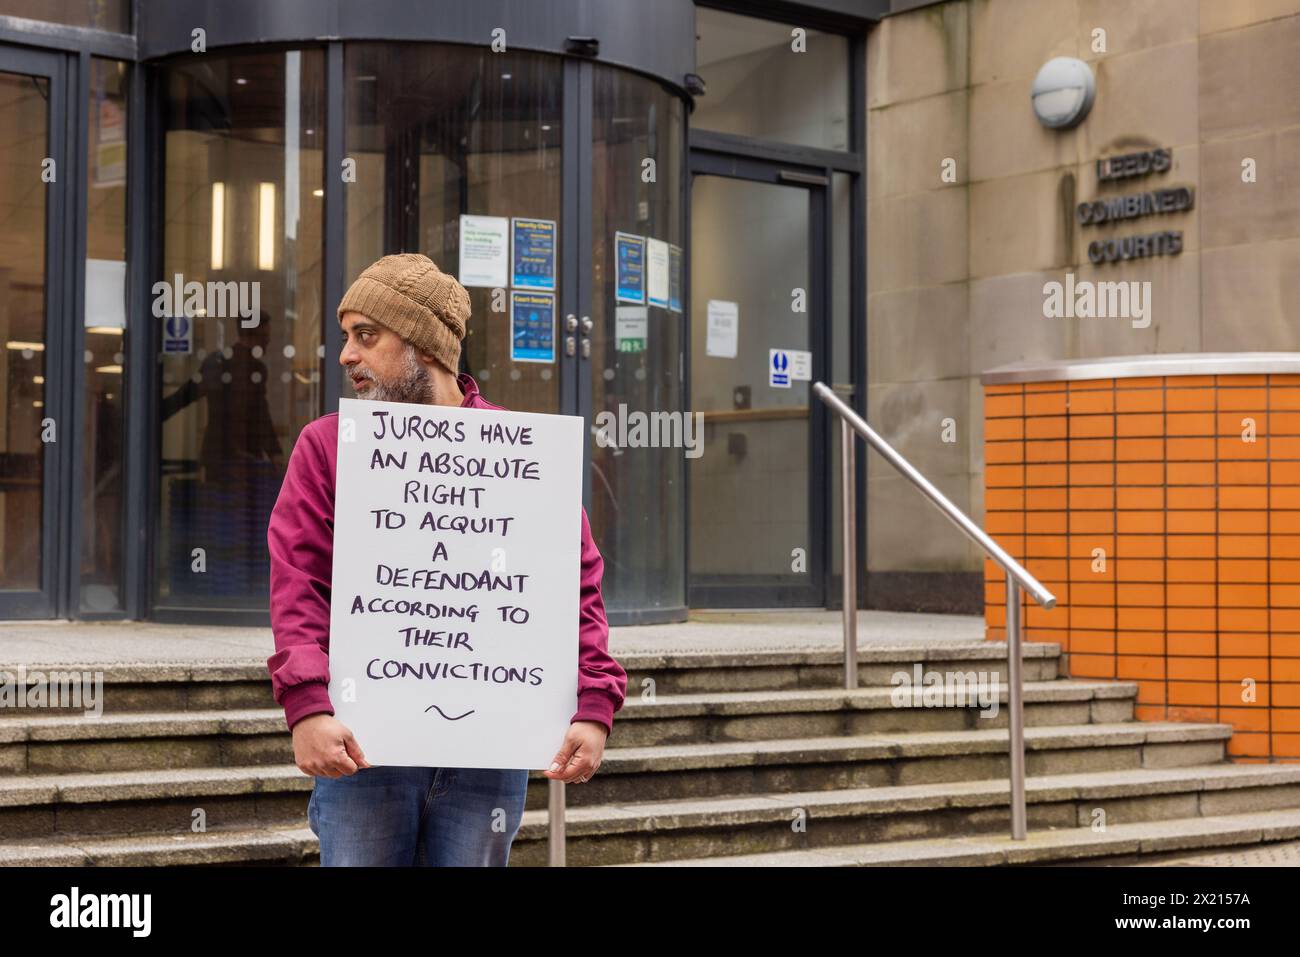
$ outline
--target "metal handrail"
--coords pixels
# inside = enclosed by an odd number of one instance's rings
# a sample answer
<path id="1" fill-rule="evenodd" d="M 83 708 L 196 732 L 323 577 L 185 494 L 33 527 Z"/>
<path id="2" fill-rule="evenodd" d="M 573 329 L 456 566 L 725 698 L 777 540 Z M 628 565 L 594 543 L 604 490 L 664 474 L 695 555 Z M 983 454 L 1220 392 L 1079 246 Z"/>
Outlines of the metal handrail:
<path id="1" fill-rule="evenodd" d="M 842 552 L 843 610 L 845 660 L 845 688 L 857 688 L 856 579 L 855 453 L 854 432 L 861 436 L 1006 572 L 1007 602 L 1006 625 L 1008 645 L 1008 705 L 1012 839 L 1023 840 L 1027 835 L 1023 709 L 1021 587 L 1045 610 L 1055 606 L 1055 596 L 871 428 L 864 419 L 823 382 L 813 383 L 812 392 L 841 419 Z"/>

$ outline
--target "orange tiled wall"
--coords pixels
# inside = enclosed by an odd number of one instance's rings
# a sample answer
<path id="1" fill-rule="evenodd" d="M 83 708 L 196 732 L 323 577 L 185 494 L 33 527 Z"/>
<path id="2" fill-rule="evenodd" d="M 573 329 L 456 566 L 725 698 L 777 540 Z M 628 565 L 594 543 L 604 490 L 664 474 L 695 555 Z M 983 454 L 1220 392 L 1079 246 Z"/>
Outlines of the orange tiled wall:
<path id="1" fill-rule="evenodd" d="M 1072 677 L 1122 679 L 1139 683 L 1138 718 L 1220 721 L 1236 728 L 1228 752 L 1238 761 L 1300 761 L 1300 376 L 1294 375 L 1169 376 L 985 386 L 986 528 L 1057 595 L 1058 606 L 1047 612 L 1028 600 L 1024 619 L 1027 639 L 1060 642 Z M 1005 638 L 1005 576 L 989 561 L 986 565 L 986 634 L 991 639 Z M 1243 679 L 1252 679 L 1254 700 L 1244 700 Z"/>

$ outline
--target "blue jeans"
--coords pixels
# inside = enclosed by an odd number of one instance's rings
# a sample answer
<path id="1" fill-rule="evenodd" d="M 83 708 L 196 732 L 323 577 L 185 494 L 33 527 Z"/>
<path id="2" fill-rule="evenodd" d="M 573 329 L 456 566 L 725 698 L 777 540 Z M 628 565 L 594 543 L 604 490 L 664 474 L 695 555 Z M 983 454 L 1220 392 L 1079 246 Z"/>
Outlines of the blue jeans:
<path id="1" fill-rule="evenodd" d="M 487 769 L 375 766 L 336 778 L 316 776 L 308 810 L 308 824 L 320 840 L 320 866 L 505 866 L 523 814 L 528 774 L 526 769 Z"/>

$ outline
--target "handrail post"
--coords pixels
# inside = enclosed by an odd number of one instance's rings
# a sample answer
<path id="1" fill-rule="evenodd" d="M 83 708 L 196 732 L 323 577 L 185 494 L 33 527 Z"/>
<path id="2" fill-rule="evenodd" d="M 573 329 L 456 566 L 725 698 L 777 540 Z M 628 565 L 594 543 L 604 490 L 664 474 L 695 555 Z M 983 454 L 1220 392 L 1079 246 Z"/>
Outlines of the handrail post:
<path id="1" fill-rule="evenodd" d="M 1027 822 L 1025 784 L 1025 756 L 1023 714 L 1022 639 L 1021 597 L 1019 584 L 1009 571 L 1006 576 L 1006 623 L 1008 646 L 1008 709 L 1010 764 L 1010 797 L 1012 840 L 1025 840 L 1027 835 Z"/>
<path id="2" fill-rule="evenodd" d="M 1023 712 L 1023 668 L 1021 594 L 1022 587 L 1044 610 L 1056 606 L 1056 598 L 1051 592 L 870 427 L 864 419 L 823 382 L 813 382 L 812 393 L 841 418 L 841 431 L 844 532 L 843 542 L 845 673 L 846 688 L 856 688 L 856 563 L 854 533 L 854 432 L 859 434 L 970 539 L 976 542 L 1006 573 L 1007 614 L 1010 795 L 1012 839 L 1023 840 L 1027 837 L 1026 788 Z"/>
<path id="3" fill-rule="evenodd" d="M 548 865 L 554 867 L 566 867 L 565 800 L 565 782 L 548 778 Z"/>
<path id="4" fill-rule="evenodd" d="M 842 551 L 842 585 L 844 648 L 844 677 L 846 690 L 858 687 L 856 611 L 856 541 L 855 434 L 850 422 L 840 417 L 841 435 Z"/>

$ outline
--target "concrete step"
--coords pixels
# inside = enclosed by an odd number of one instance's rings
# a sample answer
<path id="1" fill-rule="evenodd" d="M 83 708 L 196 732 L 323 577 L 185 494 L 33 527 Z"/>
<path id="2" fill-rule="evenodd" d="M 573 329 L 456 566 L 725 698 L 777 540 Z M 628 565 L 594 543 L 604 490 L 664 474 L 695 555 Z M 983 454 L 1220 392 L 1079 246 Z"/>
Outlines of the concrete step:
<path id="1" fill-rule="evenodd" d="M 1005 779 L 893 787 L 753 795 L 573 808 L 566 812 L 567 860 L 574 865 L 624 863 L 801 850 L 842 845 L 1003 833 L 1009 829 L 1009 785 Z M 1037 777 L 1027 780 L 1026 799 L 1030 830 L 1070 828 L 1104 822 L 1105 827 L 1165 819 L 1203 817 L 1300 807 L 1300 765 L 1210 765 L 1162 770 L 1146 769 Z M 547 856 L 547 816 L 545 810 L 526 810 L 511 858 L 519 864 L 544 864 Z"/>
<path id="2" fill-rule="evenodd" d="M 991 686 L 953 699 L 958 705 L 938 707 L 918 705 L 905 696 L 902 708 L 894 705 L 894 689 L 882 688 L 794 690 L 659 696 L 654 700 L 635 698 L 626 704 L 610 743 L 620 747 L 861 734 L 1007 727 L 1006 688 L 999 683 L 999 694 L 992 695 Z M 256 709 L 120 713 L 93 719 L 71 715 L 0 717 L 0 775 L 273 764 L 292 762 L 292 745 L 279 707 Z M 1056 681 L 1026 683 L 1026 726 L 1121 722 L 1131 720 L 1136 689 L 1133 683 Z M 997 697 L 997 712 L 981 704 Z"/>
<path id="3" fill-rule="evenodd" d="M 755 794 L 891 787 L 1006 778 L 1008 764 L 1006 730 L 991 729 L 890 735 L 863 735 L 753 742 L 734 742 L 606 750 L 600 773 L 589 783 L 566 790 L 570 807 Z M 11 775 L 0 779 L 0 840 L 56 833 L 106 833 L 189 828 L 195 810 L 201 808 L 212 828 L 303 821 L 312 780 L 290 763 L 269 765 L 126 770 L 80 773 Z M 1182 767 L 1220 761 L 1230 729 L 1222 725 L 1131 723 L 1026 729 L 1026 761 L 1029 775 Z M 545 808 L 548 781 L 539 771 L 530 775 L 527 808 Z"/>
<path id="4" fill-rule="evenodd" d="M 578 806 L 742 794 L 877 787 L 1002 778 L 1009 775 L 1008 733 L 1004 728 L 891 734 L 844 735 L 767 741 L 717 742 L 606 750 L 599 773 L 588 783 L 567 789 L 569 805 Z M 1228 725 L 1169 722 L 1129 722 L 1121 723 L 1027 728 L 1025 734 L 1027 772 L 1030 776 L 1199 765 L 1224 761 L 1225 744 L 1233 731 Z M 538 775 L 530 779 L 528 808 L 546 806 L 546 779 Z"/>
<path id="5" fill-rule="evenodd" d="M 237 829 L 168 835 L 132 835 L 112 837 L 60 838 L 33 843 L 0 842 L 0 866 L 115 866 L 176 866 L 215 865 L 300 866 L 315 864 L 319 859 L 319 842 L 309 827 L 303 826 Z"/>
<path id="6" fill-rule="evenodd" d="M 995 696 L 991 685 L 971 686 L 970 694 L 958 691 L 941 706 L 916 701 L 896 688 L 866 687 L 851 690 L 831 688 L 741 692 L 661 695 L 651 700 L 630 696 L 615 721 L 615 733 L 609 744 L 620 748 L 712 741 L 751 741 L 783 738 L 1007 727 L 1007 686 L 999 681 Z M 1025 726 L 1069 725 L 1131 721 L 1138 685 L 1126 682 L 1056 680 L 1025 682 Z M 980 703 L 997 699 L 996 712 Z"/>
<path id="7" fill-rule="evenodd" d="M 271 708 L 160 712 L 112 713 L 96 718 L 68 715 L 28 715 L 0 719 L 0 781 L 5 775 L 127 771 L 149 769 L 216 767 L 292 763 L 292 741 L 281 710 L 273 704 Z"/>
<path id="8" fill-rule="evenodd" d="M 26 775 L 0 779 L 0 841 L 57 839 L 58 834 L 103 835 L 157 832 L 169 834 L 189 833 L 200 810 L 206 827 L 213 830 L 303 823 L 314 780 L 290 764 L 220 768 L 191 768 L 71 774 Z"/>
<path id="9" fill-rule="evenodd" d="M 1174 851 L 1233 847 L 1262 846 L 1300 838 L 1300 809 L 1288 809 L 1114 825 L 1101 832 L 1085 826 L 1042 831 L 1030 830 L 1025 841 L 1013 841 L 1008 834 L 889 842 L 723 856 L 690 858 L 625 866 L 839 867 L 848 866 L 981 866 L 1098 863 L 1132 863 Z"/>
<path id="10" fill-rule="evenodd" d="M 1006 825 L 1005 782 L 973 782 L 941 792 L 933 788 L 856 793 L 764 795 L 721 802 L 675 802 L 569 812 L 567 857 L 570 865 L 617 864 L 712 866 L 979 866 L 1088 862 L 1133 863 L 1171 852 L 1267 844 L 1300 838 L 1300 809 L 1230 811 L 1260 797 L 1272 783 L 1294 788 L 1297 769 L 1272 766 L 1233 769 L 1199 768 L 1176 774 L 1065 776 L 1029 781 L 1030 831 L 1025 842 L 1014 842 L 992 824 Z M 56 835 L 38 841 L 0 841 L 0 866 L 169 866 L 206 864 L 310 865 L 318 862 L 318 841 L 307 826 L 290 824 L 213 829 L 196 835 L 187 828 L 166 834 Z M 998 820 L 986 815 L 986 833 L 912 839 L 862 839 L 868 828 L 859 829 L 854 843 L 836 843 L 836 821 L 868 822 L 873 815 L 883 821 L 923 805 L 976 811 L 984 804 L 999 805 Z M 1103 808 L 1135 790 L 1152 795 L 1195 794 L 1201 815 L 1121 822 L 1109 819 L 1103 831 L 1084 826 L 1040 826 L 1031 817 L 1036 808 L 1067 802 L 1096 802 Z M 544 822 L 527 813 L 511 856 L 512 867 L 545 863 Z M 765 824 L 784 837 L 778 850 L 752 851 Z M 797 832 L 789 825 L 795 806 L 808 810 L 807 830 Z M 686 835 L 710 828 L 716 833 L 707 845 Z M 708 852 L 694 857 L 677 854 L 694 847 Z"/>
<path id="11" fill-rule="evenodd" d="M 38 683 L 50 688 L 46 700 L 32 708 L 24 699 L 4 709 L 5 717 L 87 716 L 97 702 L 101 715 L 146 712 L 201 711 L 276 707 L 265 663 L 246 662 L 200 663 L 186 662 L 121 663 L 24 665 L 22 673 L 29 684 Z M 85 688 L 76 688 L 78 698 L 72 699 L 73 687 L 67 683 L 74 676 L 84 676 Z M 102 682 L 95 701 L 88 709 L 84 696 L 93 690 L 97 681 Z M 18 667 L 5 665 L 0 670 L 18 677 Z M 54 702 L 67 702 L 77 700 L 77 707 L 57 707 Z"/>
<path id="12" fill-rule="evenodd" d="M 24 665 L 28 681 L 44 675 L 58 687 L 51 674 L 89 673 L 103 680 L 100 706 L 104 714 L 262 708 L 276 707 L 264 661 L 230 662 L 175 662 Z M 842 687 L 842 651 L 794 648 L 787 650 L 751 650 L 620 654 L 618 659 L 628 673 L 628 697 L 639 696 L 651 690 L 655 695 Z M 928 671 L 996 674 L 1005 685 L 1007 649 L 1003 642 L 968 641 L 868 646 L 858 649 L 860 686 L 889 686 L 897 671 L 910 672 L 918 662 Z M 1032 641 L 1024 647 L 1024 680 L 1045 681 L 1058 677 L 1059 645 Z M 6 716 L 48 716 L 54 714 L 83 714 L 85 707 L 30 707 L 25 703 L 5 708 Z M 0 664 L 0 671 L 17 672 L 17 667 Z"/>
<path id="13" fill-rule="evenodd" d="M 656 695 L 843 687 L 843 650 L 767 650 L 726 652 L 686 652 L 620 655 L 618 660 L 628 672 L 628 699 L 651 691 Z M 911 674 L 916 664 L 922 664 L 924 671 L 997 674 L 1000 684 L 1007 682 L 1007 646 L 1005 642 L 971 641 L 888 645 L 876 644 L 858 647 L 858 685 L 865 687 L 889 687 L 899 670 Z M 1023 672 L 1025 682 L 1057 679 L 1061 648 L 1055 643 L 1028 642 L 1023 645 Z"/>

